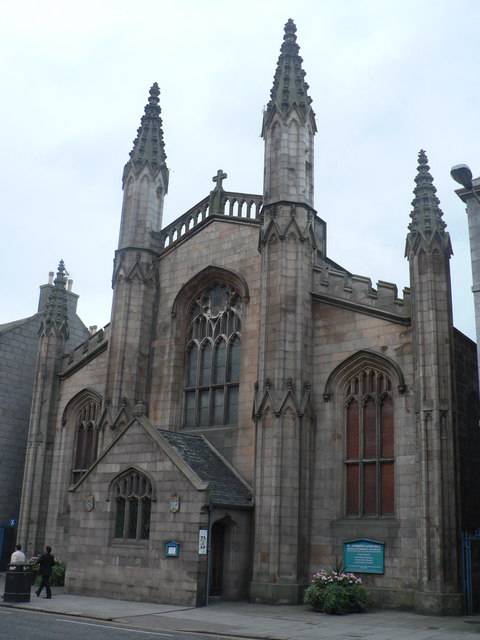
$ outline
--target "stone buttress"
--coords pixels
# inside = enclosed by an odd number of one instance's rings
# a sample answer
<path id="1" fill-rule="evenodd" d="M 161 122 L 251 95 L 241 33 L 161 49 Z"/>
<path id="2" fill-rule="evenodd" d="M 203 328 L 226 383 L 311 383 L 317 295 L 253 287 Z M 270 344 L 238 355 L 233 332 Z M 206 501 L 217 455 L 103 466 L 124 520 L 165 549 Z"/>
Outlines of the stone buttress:
<path id="1" fill-rule="evenodd" d="M 119 244 L 115 255 L 112 285 L 114 290 L 111 319 L 111 333 L 105 398 L 113 417 L 123 408 L 143 407 L 142 412 L 148 405 L 149 358 L 158 289 L 156 254 L 153 244 L 153 234 L 161 229 L 164 197 L 167 192 L 169 175 L 165 156 L 158 84 L 154 83 L 150 90 L 150 94 L 130 156 L 123 173 L 123 187 L 124 191 Z"/>
<path id="2" fill-rule="evenodd" d="M 61 259 L 53 286 L 49 292 L 39 331 L 39 342 L 35 373 L 35 377 L 29 428 L 19 524 L 18 538 L 22 543 L 27 555 L 31 555 L 42 550 L 45 543 L 46 517 L 52 467 L 53 450 L 55 435 L 55 418 L 58 401 L 59 374 L 65 349 L 65 343 L 69 334 L 66 284 L 67 280 L 64 264 Z"/>
<path id="3" fill-rule="evenodd" d="M 456 485 L 456 455 L 453 344 L 453 328 L 450 272 L 449 261 L 453 251 L 429 169 L 427 156 L 422 149 L 419 156 L 412 212 L 406 244 L 406 256 L 409 260 L 412 295 L 412 323 L 414 334 L 415 406 L 417 429 L 417 554 L 418 580 L 416 610 L 459 613 L 461 609 L 461 596 L 459 592 L 457 529 L 458 523 Z"/>
<path id="4" fill-rule="evenodd" d="M 312 325 L 311 295 L 313 259 L 315 248 L 313 197 L 313 137 L 316 129 L 296 40 L 294 24 L 290 19 L 285 26 L 285 33 L 269 103 L 264 115 L 262 134 L 265 141 L 265 171 L 263 221 L 260 237 L 261 267 L 261 295 L 258 384 L 254 412 L 256 431 L 255 500 L 255 542 L 252 580 L 249 593 L 253 601 L 297 603 L 307 580 L 311 461 L 313 426 L 310 404 Z"/>

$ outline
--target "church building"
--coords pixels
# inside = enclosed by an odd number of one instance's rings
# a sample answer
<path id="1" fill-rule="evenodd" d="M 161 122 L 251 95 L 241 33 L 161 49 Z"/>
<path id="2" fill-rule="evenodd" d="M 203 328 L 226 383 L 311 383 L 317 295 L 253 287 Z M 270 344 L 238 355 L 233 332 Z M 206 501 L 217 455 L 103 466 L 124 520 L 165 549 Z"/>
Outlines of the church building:
<path id="1" fill-rule="evenodd" d="M 265 151 L 263 194 L 225 191 L 226 173 L 217 171 L 213 191 L 170 224 L 162 228 L 162 215 L 169 179 L 157 83 L 152 86 L 123 177 L 123 205 L 112 279 L 113 293 L 111 323 L 70 350 L 65 267 L 61 261 L 42 316 L 19 521 L 19 541 L 32 553 L 48 543 L 67 565 L 67 589 L 71 592 L 165 603 L 203 606 L 211 596 L 263 603 L 299 603 L 313 572 L 342 565 L 357 570 L 378 605 L 439 613 L 460 613 L 464 607 L 463 532 L 480 527 L 480 515 L 474 501 L 480 486 L 475 474 L 480 458 L 475 344 L 453 327 L 450 271 L 451 245 L 425 151 L 419 152 L 410 220 L 405 202 L 406 255 L 410 270 L 410 287 L 400 294 L 394 284 L 357 275 L 330 259 L 327 250 L 327 222 L 314 207 L 314 142 L 317 126 L 292 19 L 287 22 L 262 129 Z"/>

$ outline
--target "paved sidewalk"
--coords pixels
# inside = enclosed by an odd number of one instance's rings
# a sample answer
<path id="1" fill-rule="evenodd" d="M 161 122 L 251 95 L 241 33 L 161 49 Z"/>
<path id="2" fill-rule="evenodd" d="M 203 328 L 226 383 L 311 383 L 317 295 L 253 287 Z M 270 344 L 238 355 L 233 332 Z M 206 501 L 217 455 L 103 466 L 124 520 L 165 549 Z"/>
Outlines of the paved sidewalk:
<path id="1" fill-rule="evenodd" d="M 0 600 L 0 606 L 40 611 L 122 623 L 137 629 L 153 631 L 159 630 L 195 631 L 224 636 L 278 640 L 349 640 L 353 638 L 369 640 L 480 640 L 480 617 L 460 618 L 425 616 L 407 612 L 381 611 L 343 616 L 329 616 L 316 613 L 304 606 L 280 606 L 258 605 L 246 603 L 219 602 L 205 608 L 193 608 L 64 594 L 63 589 L 53 588 L 53 598 L 49 600 L 36 597 L 34 593 L 31 603 L 7 604 Z M 3 580 L 0 574 L 0 590 L 3 595 Z"/>

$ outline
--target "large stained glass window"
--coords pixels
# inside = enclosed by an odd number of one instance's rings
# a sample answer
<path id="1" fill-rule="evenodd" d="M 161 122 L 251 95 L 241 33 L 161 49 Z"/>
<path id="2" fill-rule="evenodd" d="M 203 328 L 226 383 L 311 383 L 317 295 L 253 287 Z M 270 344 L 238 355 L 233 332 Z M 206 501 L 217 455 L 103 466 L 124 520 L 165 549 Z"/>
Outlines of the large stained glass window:
<path id="1" fill-rule="evenodd" d="M 346 387 L 345 424 L 346 424 L 345 455 L 346 515 L 351 516 L 392 516 L 394 512 L 394 430 L 392 388 L 391 381 L 386 374 L 371 368 L 367 368 L 351 378 Z"/>
<path id="2" fill-rule="evenodd" d="M 185 381 L 184 426 L 188 428 L 229 425 L 237 424 L 238 416 L 238 399 L 240 368 L 240 341 L 241 315 L 240 300 L 237 294 L 230 286 L 215 284 L 202 292 L 195 302 L 191 311 L 187 340 Z"/>

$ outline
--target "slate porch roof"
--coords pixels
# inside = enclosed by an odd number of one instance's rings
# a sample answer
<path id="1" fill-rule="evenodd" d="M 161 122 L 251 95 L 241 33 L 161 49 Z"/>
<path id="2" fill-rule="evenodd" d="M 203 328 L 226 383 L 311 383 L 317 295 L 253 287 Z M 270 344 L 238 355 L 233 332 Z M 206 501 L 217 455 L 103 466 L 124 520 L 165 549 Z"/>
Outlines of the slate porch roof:
<path id="1" fill-rule="evenodd" d="M 235 474 L 230 466 L 208 442 L 203 436 L 188 434 L 157 429 L 163 438 L 172 446 L 185 462 L 197 475 L 202 480 L 209 483 L 209 493 L 212 504 L 236 507 L 249 507 L 253 506 L 251 491 L 245 483 Z"/>

